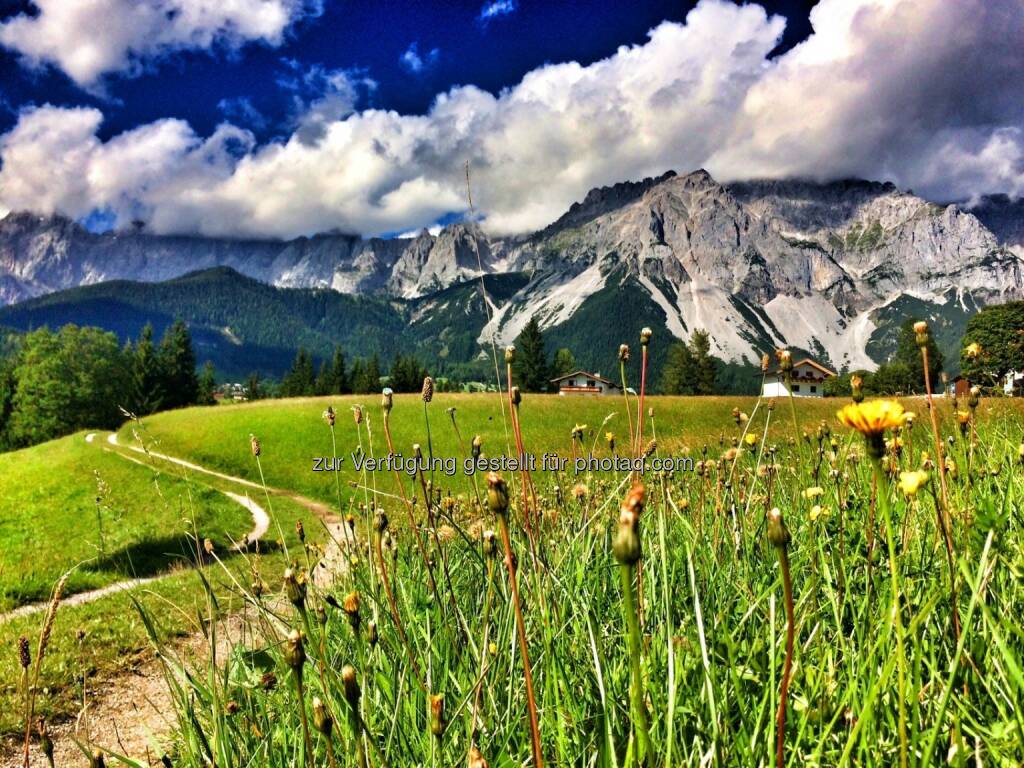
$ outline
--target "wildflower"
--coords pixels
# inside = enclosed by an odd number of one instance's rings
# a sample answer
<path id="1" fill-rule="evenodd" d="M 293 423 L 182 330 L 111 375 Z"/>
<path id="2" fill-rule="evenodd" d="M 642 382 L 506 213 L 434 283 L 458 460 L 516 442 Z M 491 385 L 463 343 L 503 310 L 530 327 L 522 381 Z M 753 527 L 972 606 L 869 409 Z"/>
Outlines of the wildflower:
<path id="1" fill-rule="evenodd" d="M 740 423 L 740 417 L 741 411 L 737 406 L 732 409 L 732 416 L 734 421 L 738 426 Z"/>
<path id="2" fill-rule="evenodd" d="M 767 373 L 770 367 L 770 356 L 766 353 L 762 355 L 761 362 L 761 369 L 762 373 Z"/>
<path id="3" fill-rule="evenodd" d="M 305 542 L 305 537 L 304 526 L 301 520 L 296 520 L 295 524 L 295 528 L 296 534 L 300 542 Z"/>
<path id="4" fill-rule="evenodd" d="M 619 352 L 618 354 L 620 362 L 625 362 L 629 360 L 630 356 L 630 350 L 628 344 L 621 344 L 619 348 Z"/>
<path id="5" fill-rule="evenodd" d="M 955 479 L 957 476 L 957 466 L 955 462 L 952 458 L 948 457 L 945 460 L 946 473 L 951 477 Z"/>
<path id="6" fill-rule="evenodd" d="M 846 406 L 836 414 L 841 423 L 860 432 L 866 439 L 869 451 L 873 458 L 880 458 L 884 450 L 883 435 L 885 431 L 902 426 L 904 417 L 904 407 L 897 402 L 889 400 L 876 400 L 863 403 L 858 403 Z"/>
<path id="7" fill-rule="evenodd" d="M 982 352 L 982 348 L 976 341 L 966 346 L 964 353 L 969 360 L 975 360 L 979 358 Z"/>
<path id="8" fill-rule="evenodd" d="M 90 768 L 106 768 L 106 765 L 103 753 L 100 749 L 94 749 L 90 759 Z"/>
<path id="9" fill-rule="evenodd" d="M 391 411 L 393 404 L 393 389 L 387 387 L 382 390 L 382 399 L 381 406 L 385 413 L 389 413 Z"/>
<path id="10" fill-rule="evenodd" d="M 802 491 L 802 494 L 805 499 L 811 500 L 819 497 L 824 494 L 824 489 L 815 485 L 814 487 L 810 487 Z"/>
<path id="11" fill-rule="evenodd" d="M 358 634 L 361 620 L 360 611 L 360 596 L 358 591 L 352 591 L 345 595 L 342 602 L 342 607 L 349 621 L 354 633 Z"/>
<path id="12" fill-rule="evenodd" d="M 922 451 L 920 459 L 920 465 L 922 469 L 927 470 L 934 468 L 934 462 L 932 461 L 928 452 Z"/>
<path id="13" fill-rule="evenodd" d="M 755 445 L 757 441 L 757 437 L 752 433 L 747 433 L 744 439 L 747 445 L 751 447 Z"/>
<path id="14" fill-rule="evenodd" d="M 300 612 L 304 607 L 306 596 L 306 581 L 305 574 L 300 571 L 297 575 L 292 568 L 286 568 L 283 579 L 285 587 L 286 594 L 289 600 Z"/>
<path id="15" fill-rule="evenodd" d="M 343 685 L 345 698 L 349 704 L 354 710 L 358 708 L 359 702 L 361 695 L 361 691 L 356 672 L 354 668 L 350 665 L 345 665 L 341 672 L 341 677 Z"/>
<path id="16" fill-rule="evenodd" d="M 251 451 L 254 457 L 258 458 L 261 454 L 261 446 L 257 436 L 250 434 L 250 443 Z"/>
<path id="17" fill-rule="evenodd" d="M 571 493 L 576 501 L 579 502 L 585 500 L 589 492 L 588 487 L 582 483 L 577 483 L 573 488 Z"/>
<path id="18" fill-rule="evenodd" d="M 505 348 L 505 363 L 510 364 L 514 361 L 515 355 L 515 345 L 510 345 Z"/>
<path id="19" fill-rule="evenodd" d="M 371 647 L 371 648 L 375 647 L 379 640 L 379 634 L 376 622 L 370 621 L 368 624 L 367 639 Z"/>
<path id="20" fill-rule="evenodd" d="M 657 442 L 654 440 L 652 440 L 647 443 L 641 455 L 641 460 L 644 461 L 650 457 L 657 449 Z"/>
<path id="21" fill-rule="evenodd" d="M 914 322 L 913 328 L 915 335 L 915 339 L 918 346 L 924 348 L 928 343 L 929 338 L 928 331 L 929 331 L 927 322 L 923 321 Z"/>
<path id="22" fill-rule="evenodd" d="M 968 411 L 961 411 L 957 411 L 956 415 L 961 434 L 966 434 L 971 418 L 971 413 Z"/>
<path id="23" fill-rule="evenodd" d="M 444 693 L 430 695 L 429 699 L 430 711 L 430 726 L 431 732 L 434 736 L 439 738 L 443 735 L 445 727 Z"/>
<path id="24" fill-rule="evenodd" d="M 968 396 L 968 407 L 973 410 L 976 408 L 979 403 L 981 394 L 981 389 L 979 385 L 975 385 L 970 388 Z"/>
<path id="25" fill-rule="evenodd" d="M 328 408 L 323 412 L 322 416 L 325 420 L 329 427 L 333 428 L 335 426 L 336 416 L 334 409 L 329 405 Z"/>
<path id="26" fill-rule="evenodd" d="M 820 505 L 814 505 L 809 512 L 809 518 L 812 522 L 816 522 L 819 518 L 828 516 L 828 511 Z"/>
<path id="27" fill-rule="evenodd" d="M 333 728 L 333 720 L 331 716 L 328 712 L 323 702 L 320 698 L 315 696 L 312 702 L 314 725 L 319 732 L 329 739 Z"/>
<path id="28" fill-rule="evenodd" d="M 791 540 L 791 536 L 784 522 L 781 511 L 776 507 L 768 512 L 767 535 L 770 543 L 777 548 L 781 548 L 787 546 Z"/>
<path id="29" fill-rule="evenodd" d="M 289 633 L 285 647 L 284 655 L 285 660 L 288 665 L 296 675 L 300 675 L 306 656 L 304 648 L 304 636 L 299 630 L 293 630 Z"/>
<path id="30" fill-rule="evenodd" d="M 424 403 L 428 403 L 432 401 L 434 390 L 434 384 L 433 380 L 430 376 L 426 376 L 423 381 L 421 393 L 421 397 Z"/>
<path id="31" fill-rule="evenodd" d="M 488 530 L 483 533 L 483 553 L 485 557 L 490 558 L 495 557 L 497 553 L 496 540 L 496 536 L 494 530 Z"/>
<path id="32" fill-rule="evenodd" d="M 790 351 L 786 349 L 780 349 L 776 351 L 776 357 L 779 363 L 780 368 L 783 372 L 787 373 L 792 370 L 792 357 Z"/>
<path id="33" fill-rule="evenodd" d="M 487 477 L 488 491 L 488 504 L 489 508 L 494 514 L 503 516 L 507 514 L 509 505 L 507 486 L 504 480 L 495 472 L 490 472 Z"/>
<path id="34" fill-rule="evenodd" d="M 576 440 L 583 441 L 585 431 L 587 427 L 585 424 L 581 425 L 577 423 L 572 429 L 571 434 L 571 439 Z"/>
<path id="35" fill-rule="evenodd" d="M 467 768 L 489 768 L 489 764 L 483 756 L 479 749 L 474 746 L 470 748 L 467 757 Z"/>
<path id="36" fill-rule="evenodd" d="M 649 327 L 644 327 L 640 333 L 640 342 L 643 347 L 648 346 L 653 333 Z"/>
<path id="37" fill-rule="evenodd" d="M 1024 464 L 1024 442 L 1022 442 L 1018 448 L 1018 459 L 1020 463 Z"/>
<path id="38" fill-rule="evenodd" d="M 511 402 L 513 406 L 517 406 L 521 404 L 522 398 L 520 388 L 517 386 L 513 386 L 509 393 Z"/>
<path id="39" fill-rule="evenodd" d="M 472 440 L 471 445 L 471 454 L 473 459 L 475 460 L 479 458 L 481 453 L 482 445 L 482 439 L 480 435 L 475 435 Z"/>
<path id="40" fill-rule="evenodd" d="M 915 470 L 900 472 L 899 486 L 902 492 L 909 497 L 916 496 L 920 488 L 927 483 L 929 477 L 928 473 L 922 470 Z"/>
<path id="41" fill-rule="evenodd" d="M 645 487 L 641 484 L 636 484 L 628 493 L 621 506 L 618 524 L 618 530 L 612 545 L 613 554 L 618 562 L 625 565 L 633 565 L 641 558 L 641 545 L 639 527 L 639 519 L 644 507 L 645 495 Z"/>
<path id="42" fill-rule="evenodd" d="M 606 442 L 610 451 L 615 451 L 615 435 L 611 432 L 605 432 L 605 438 Z"/>
<path id="43" fill-rule="evenodd" d="M 354 424 L 358 426 L 362 423 L 363 419 L 363 411 L 361 406 L 355 404 L 352 409 Z"/>
<path id="44" fill-rule="evenodd" d="M 21 636 L 18 641 L 19 657 L 19 662 L 23 670 L 27 670 L 31 665 L 31 659 L 30 646 L 28 638 L 24 636 Z"/>
<path id="45" fill-rule="evenodd" d="M 852 398 L 854 403 L 862 403 L 864 396 L 862 389 L 863 385 L 863 380 L 861 376 L 855 374 L 850 377 L 850 382 Z"/>

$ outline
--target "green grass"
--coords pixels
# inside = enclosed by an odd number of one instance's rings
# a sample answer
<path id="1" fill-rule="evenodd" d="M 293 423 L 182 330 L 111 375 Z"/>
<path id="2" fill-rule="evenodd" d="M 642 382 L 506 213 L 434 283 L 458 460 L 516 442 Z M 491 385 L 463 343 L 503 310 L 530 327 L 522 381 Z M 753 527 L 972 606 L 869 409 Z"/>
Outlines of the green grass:
<path id="1" fill-rule="evenodd" d="M 785 653 L 786 620 L 779 558 L 766 537 L 765 512 L 778 505 L 793 536 L 788 554 L 795 596 L 795 656 L 784 739 L 786 765 L 898 765 L 904 733 L 912 765 L 940 764 L 954 744 L 961 760 L 1013 766 L 1024 760 L 1024 719 L 1015 703 L 1024 697 L 1024 579 L 1020 405 L 988 400 L 979 407 L 977 445 L 953 426 L 949 403 L 940 400 L 942 439 L 957 469 L 949 478 L 956 600 L 936 518 L 933 482 L 915 498 L 905 497 L 887 477 L 880 486 L 892 509 L 892 528 L 872 492 L 873 471 L 861 438 L 840 428 L 834 417 L 838 401 L 797 402 L 797 417 L 810 436 L 795 441 L 788 403 L 760 407 L 746 428 L 756 441 L 734 459 L 728 448 L 742 435 L 729 414 L 734 404 L 753 414 L 752 400 L 655 398 L 645 434 L 657 432 L 660 455 L 685 449 L 709 460 L 705 471 L 649 476 L 641 529 L 640 685 L 650 717 L 651 765 L 774 765 L 778 694 Z M 354 743 L 363 727 L 370 764 L 447 766 L 464 763 L 471 744 L 479 747 L 492 766 L 524 765 L 531 753 L 523 665 L 508 579 L 501 556 L 488 564 L 479 544 L 480 528 L 497 528 L 494 516 L 476 507 L 467 480 L 438 477 L 441 495 L 454 493 L 442 537 L 425 530 L 439 591 L 432 595 L 426 567 L 391 480 L 379 478 L 375 506 L 387 511 L 397 548 L 383 555 L 397 610 L 397 623 L 381 579 L 381 563 L 362 560 L 335 593 L 357 588 L 362 597 L 362 630 L 355 635 L 343 613 L 325 605 L 326 626 L 321 630 L 311 611 L 326 597 L 311 591 L 307 615 L 295 610 L 257 640 L 261 653 L 233 655 L 229 677 L 197 670 L 193 690 L 179 692 L 180 739 L 175 764 L 326 765 L 325 738 L 313 732 L 314 756 L 306 756 L 299 714 L 318 695 L 336 718 L 334 745 L 340 765 L 361 765 Z M 551 476 L 537 476 L 540 510 L 532 543 L 525 530 L 517 480 L 510 475 L 510 522 L 544 755 L 548 765 L 632 766 L 637 758 L 636 711 L 631 712 L 624 594 L 611 546 L 628 475 L 589 476 L 585 497 L 557 496 Z M 308 400 L 219 409 L 197 420 L 195 411 L 160 415 L 147 423 L 169 453 L 201 453 L 202 461 L 232 471 L 247 472 L 248 432 L 260 434 L 267 480 L 329 499 L 332 489 L 308 471 L 308 459 L 330 448 L 319 414 L 327 400 Z M 527 451 L 568 450 L 571 425 L 586 422 L 594 431 L 618 401 L 526 397 L 521 411 Z M 439 397 L 430 405 L 435 453 L 456 449 L 443 409 L 455 404 L 464 436 L 480 432 L 492 453 L 504 445 L 500 411 L 494 397 Z M 895 470 L 911 470 L 934 451 L 924 403 L 918 399 L 916 427 L 904 431 Z M 421 401 L 402 397 L 391 414 L 397 443 L 425 442 Z M 292 683 L 281 647 L 290 626 L 307 632 L 302 696 Z M 339 670 L 353 664 L 362 689 L 358 720 L 352 722 Z M 444 693 L 447 725 L 441 738 L 431 734 L 427 694 Z M 276 670 L 280 684 L 270 692 L 255 683 L 266 669 Z M 380 455 L 379 406 L 367 408 Z M 372 619 L 380 630 L 380 643 L 371 646 L 365 629 Z M 473 717 L 477 680 L 481 686 L 478 728 Z M 628 443 L 623 417 L 609 427 Z M 820 486 L 823 494 L 811 501 L 802 492 Z M 962 626 L 959 647 L 954 638 L 954 613 Z M 903 621 L 892 620 L 894 599 Z M 832 434 L 817 432 L 822 419 Z"/>
<path id="2" fill-rule="evenodd" d="M 93 589 L 127 578 L 152 576 L 166 569 L 176 559 L 186 558 L 192 548 L 187 539 L 194 531 L 224 549 L 251 529 L 252 518 L 244 508 L 209 487 L 189 486 L 173 475 L 159 473 L 112 454 L 102 442 L 86 443 L 81 433 L 30 448 L 0 456 L 0 613 L 23 604 L 46 600 L 62 572 L 76 567 L 68 582 L 68 594 Z"/>

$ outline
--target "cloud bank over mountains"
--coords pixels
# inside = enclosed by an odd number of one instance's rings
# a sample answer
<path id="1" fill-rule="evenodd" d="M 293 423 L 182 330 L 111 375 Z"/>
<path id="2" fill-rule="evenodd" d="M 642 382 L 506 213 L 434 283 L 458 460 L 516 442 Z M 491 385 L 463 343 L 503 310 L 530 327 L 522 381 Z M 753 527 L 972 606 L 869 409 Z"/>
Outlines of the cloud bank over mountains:
<path id="1" fill-rule="evenodd" d="M 470 85 L 440 93 L 425 116 L 367 109 L 329 109 L 312 99 L 310 120 L 297 119 L 295 132 L 285 140 L 259 145 L 245 126 L 226 122 L 205 137 L 179 119 L 158 120 L 102 141 L 97 134 L 104 117 L 99 109 L 43 106 L 23 111 L 13 129 L 0 138 L 0 208 L 83 217 L 100 209 L 123 225 L 140 218 L 155 232 L 238 237 L 289 237 L 331 230 L 376 234 L 414 229 L 466 208 L 463 163 L 473 166 L 473 198 L 487 228 L 498 235 L 532 230 L 549 223 L 593 187 L 678 169 L 705 167 L 719 180 L 799 176 L 820 180 L 851 176 L 889 180 L 936 200 L 965 199 L 992 192 L 1024 195 L 1024 10 L 1021 0 L 823 0 L 811 12 L 812 36 L 782 55 L 770 59 L 786 23 L 757 5 L 704 0 L 680 23 L 664 22 L 651 31 L 647 40 L 587 66 L 572 62 L 542 66 L 496 96 Z M 38 18 L 0 27 L 0 42 L 34 60 L 58 65 L 78 82 L 91 83 L 104 72 L 128 69 L 176 47 L 200 48 L 258 39 L 273 45 L 308 5 L 294 0 L 166 0 L 166 6 L 194 10 L 147 23 L 144 43 L 125 30 L 94 36 L 92 52 L 61 40 L 74 26 L 59 0 L 46 0 Z M 140 7 L 125 0 L 89 0 L 94 5 Z"/>

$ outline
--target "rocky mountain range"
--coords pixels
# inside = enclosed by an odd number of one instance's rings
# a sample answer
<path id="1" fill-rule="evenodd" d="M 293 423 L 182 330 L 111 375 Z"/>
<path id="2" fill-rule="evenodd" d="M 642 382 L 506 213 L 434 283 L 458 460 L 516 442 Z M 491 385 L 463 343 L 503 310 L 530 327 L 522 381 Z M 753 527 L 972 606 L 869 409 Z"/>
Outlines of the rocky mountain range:
<path id="1" fill-rule="evenodd" d="M 1007 198 L 985 198 L 974 208 L 930 202 L 888 184 L 853 180 L 821 184 L 807 181 L 759 181 L 722 185 L 703 170 L 596 188 L 547 228 L 526 236 L 494 238 L 476 223 L 460 223 L 405 239 L 364 239 L 354 235 L 328 234 L 288 241 L 239 241 L 147 234 L 143 229 L 95 234 L 66 219 L 13 212 L 0 221 L 0 302 L 11 304 L 66 289 L 113 280 L 164 281 L 199 270 L 223 266 L 273 287 L 327 290 L 345 295 L 407 303 L 407 323 L 468 324 L 481 343 L 494 337 L 499 345 L 512 341 L 531 316 L 536 316 L 557 342 L 583 347 L 629 340 L 625 328 L 648 323 L 682 339 L 700 327 L 710 332 L 715 353 L 725 360 L 754 362 L 763 350 L 783 345 L 813 353 L 837 368 L 873 367 L 889 350 L 893 327 L 906 316 L 928 317 L 951 338 L 977 306 L 1024 296 L 1024 206 Z M 517 275 L 516 289 L 482 303 L 450 302 L 452 288 L 475 285 L 478 275 Z"/>

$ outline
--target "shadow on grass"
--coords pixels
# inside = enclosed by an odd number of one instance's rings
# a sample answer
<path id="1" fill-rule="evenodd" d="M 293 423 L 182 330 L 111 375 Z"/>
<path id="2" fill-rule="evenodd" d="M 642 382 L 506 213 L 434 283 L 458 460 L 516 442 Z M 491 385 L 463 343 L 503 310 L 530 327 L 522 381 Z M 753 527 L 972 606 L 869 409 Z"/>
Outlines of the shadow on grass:
<path id="1" fill-rule="evenodd" d="M 163 574 L 174 568 L 192 567 L 197 564 L 200 556 L 208 563 L 214 558 L 202 550 L 203 544 L 185 535 L 158 537 L 135 542 L 83 564 L 83 570 L 94 573 L 111 574 L 127 578 L 146 578 Z M 227 543 L 215 542 L 214 554 L 222 561 L 226 561 L 240 554 Z M 260 553 L 269 553 L 278 550 L 276 542 L 262 541 L 258 544 Z M 257 545 L 251 544 L 246 551 L 255 551 Z"/>

